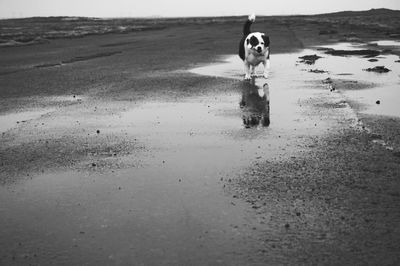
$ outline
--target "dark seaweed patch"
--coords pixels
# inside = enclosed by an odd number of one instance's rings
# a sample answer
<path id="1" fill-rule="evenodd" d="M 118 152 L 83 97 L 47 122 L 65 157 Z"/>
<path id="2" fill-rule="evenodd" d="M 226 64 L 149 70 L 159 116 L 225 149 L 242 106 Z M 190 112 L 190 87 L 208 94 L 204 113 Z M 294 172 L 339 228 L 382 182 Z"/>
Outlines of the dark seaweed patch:
<path id="1" fill-rule="evenodd" d="M 383 66 L 374 66 L 376 67 L 364 69 L 364 71 L 372 72 L 381 73 L 386 73 L 390 71 L 391 71 L 391 70 Z"/>
<path id="2" fill-rule="evenodd" d="M 298 58 L 301 59 L 303 59 L 298 62 L 303 63 L 310 65 L 316 64 L 315 63 L 315 61 L 321 58 L 323 58 L 315 54 L 313 55 L 306 55 Z"/>
<path id="3" fill-rule="evenodd" d="M 374 57 L 380 55 L 380 51 L 367 49 L 357 50 L 337 50 L 331 49 L 324 52 L 327 54 L 328 54 L 336 56 L 351 56 L 355 55 L 355 56 Z"/>

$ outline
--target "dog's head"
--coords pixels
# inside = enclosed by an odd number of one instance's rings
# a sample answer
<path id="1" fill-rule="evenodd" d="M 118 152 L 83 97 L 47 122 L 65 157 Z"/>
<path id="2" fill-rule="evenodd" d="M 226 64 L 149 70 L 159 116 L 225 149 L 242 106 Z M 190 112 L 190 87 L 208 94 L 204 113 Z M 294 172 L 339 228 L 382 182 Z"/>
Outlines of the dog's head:
<path id="1" fill-rule="evenodd" d="M 267 49 L 269 48 L 270 42 L 269 37 L 264 34 L 265 33 L 255 32 L 256 33 L 251 33 L 247 36 L 245 41 L 246 43 L 246 47 L 254 52 L 254 53 L 262 55 L 266 53 Z"/>

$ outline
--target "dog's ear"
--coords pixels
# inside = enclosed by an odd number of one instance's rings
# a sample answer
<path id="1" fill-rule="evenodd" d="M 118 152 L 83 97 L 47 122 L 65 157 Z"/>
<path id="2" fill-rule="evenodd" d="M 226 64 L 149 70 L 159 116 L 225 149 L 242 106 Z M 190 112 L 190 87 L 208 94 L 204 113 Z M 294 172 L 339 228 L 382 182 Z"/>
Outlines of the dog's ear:
<path id="1" fill-rule="evenodd" d="M 253 47 L 258 45 L 259 43 L 258 39 L 256 38 L 258 37 L 252 36 L 250 39 L 250 43 L 252 46 Z"/>
<path id="2" fill-rule="evenodd" d="M 270 45 L 270 41 L 268 36 L 264 35 L 262 35 L 262 39 L 264 40 L 264 46 L 266 46 L 266 47 Z"/>

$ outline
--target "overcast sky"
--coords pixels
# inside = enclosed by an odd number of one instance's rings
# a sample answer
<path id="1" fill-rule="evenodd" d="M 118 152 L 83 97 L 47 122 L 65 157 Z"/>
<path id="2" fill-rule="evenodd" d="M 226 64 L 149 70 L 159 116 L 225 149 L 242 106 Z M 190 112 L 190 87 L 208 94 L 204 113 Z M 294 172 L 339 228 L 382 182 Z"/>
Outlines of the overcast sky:
<path id="1" fill-rule="evenodd" d="M 259 15 L 313 14 L 324 13 L 347 10 L 365 10 L 373 8 L 387 8 L 400 10 L 400 0 L 362 0 L 358 1 L 342 0 L 333 0 L 329 1 L 319 0 L 185 0 L 114 0 L 110 1 L 98 0 L 0 0 L 0 18 L 8 18 L 38 16 L 79 16 L 102 17 L 130 17 L 161 16 L 165 17 L 178 16 L 217 16 L 240 15 L 248 14 L 253 12 Z"/>

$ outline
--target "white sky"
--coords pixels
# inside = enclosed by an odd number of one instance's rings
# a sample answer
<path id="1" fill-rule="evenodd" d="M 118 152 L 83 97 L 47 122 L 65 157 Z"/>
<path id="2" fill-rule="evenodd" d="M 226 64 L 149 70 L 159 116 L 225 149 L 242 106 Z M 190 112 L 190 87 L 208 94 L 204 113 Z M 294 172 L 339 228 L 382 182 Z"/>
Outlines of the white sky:
<path id="1" fill-rule="evenodd" d="M 313 14 L 324 13 L 347 10 L 365 10 L 373 8 L 386 8 L 400 10 L 400 0 L 362 0 L 358 1 L 342 0 L 332 0 L 328 1 L 320 0 L 210 0 L 116 0 L 109 1 L 101 0 L 0 0 L 0 18 L 9 18 L 39 16 L 78 16 L 101 17 L 126 17 L 161 16 L 165 17 L 178 16 L 214 16 L 245 15 L 253 12 L 259 15 Z"/>

